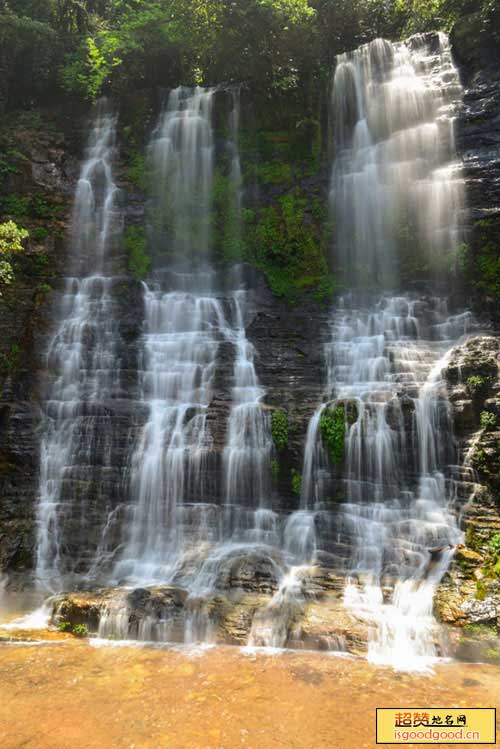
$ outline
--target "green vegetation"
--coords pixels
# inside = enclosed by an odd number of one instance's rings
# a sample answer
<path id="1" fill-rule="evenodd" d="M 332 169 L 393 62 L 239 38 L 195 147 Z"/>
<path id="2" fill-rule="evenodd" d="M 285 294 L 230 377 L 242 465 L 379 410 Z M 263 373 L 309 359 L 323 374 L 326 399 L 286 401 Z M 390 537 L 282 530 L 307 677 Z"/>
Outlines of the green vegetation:
<path id="1" fill-rule="evenodd" d="M 271 433 L 274 444 L 278 451 L 283 451 L 288 447 L 289 429 L 288 414 L 282 410 L 276 410 L 272 412 L 271 421 Z"/>
<path id="2" fill-rule="evenodd" d="M 488 592 L 488 587 L 482 579 L 478 579 L 476 583 L 476 591 L 475 598 L 480 601 L 484 601 L 487 596 Z"/>
<path id="3" fill-rule="evenodd" d="M 292 468 L 291 477 L 291 487 L 292 491 L 295 495 L 300 496 L 301 492 L 302 482 L 302 477 L 300 473 L 296 470 Z"/>
<path id="4" fill-rule="evenodd" d="M 257 178 L 264 184 L 288 186 L 292 180 L 292 169 L 290 164 L 286 162 L 268 162 L 258 166 L 256 173 Z"/>
<path id="5" fill-rule="evenodd" d="M 89 633 L 89 632 L 88 628 L 86 624 L 75 624 L 72 629 L 73 634 L 77 637 L 87 637 Z"/>
<path id="6" fill-rule="evenodd" d="M 278 481 L 280 469 L 279 462 L 277 459 L 273 458 L 270 462 L 271 471 L 271 475 L 274 482 Z"/>
<path id="7" fill-rule="evenodd" d="M 490 539 L 488 543 L 488 550 L 494 557 L 496 560 L 500 555 L 500 533 L 495 533 Z"/>
<path id="8" fill-rule="evenodd" d="M 44 227 L 37 227 L 31 230 L 31 238 L 35 241 L 43 242 L 49 235 L 49 230 Z"/>
<path id="9" fill-rule="evenodd" d="M 230 177 L 218 169 L 214 175 L 213 198 L 213 229 L 215 245 L 224 261 L 229 262 L 236 262 L 244 259 L 246 251 L 246 246 L 244 241 L 241 221 L 253 220 L 254 213 L 250 211 L 239 213 L 239 204 L 237 192 L 239 186 L 234 184 Z"/>
<path id="10" fill-rule="evenodd" d="M 497 421 L 496 416 L 494 413 L 487 411 L 482 411 L 480 415 L 480 423 L 482 428 L 487 429 L 491 429 L 495 427 Z"/>
<path id="11" fill-rule="evenodd" d="M 500 301 L 500 257 L 498 247 L 498 236 L 500 229 L 500 224 L 497 219 L 480 219 L 474 223 L 473 232 L 474 241 L 473 246 L 463 258 L 462 268 L 464 276 L 476 291 L 486 295 L 496 301 Z"/>
<path id="12" fill-rule="evenodd" d="M 479 279 L 478 286 L 498 300 L 500 300 L 500 257 L 497 244 L 491 240 L 482 247 L 477 259 L 477 267 Z"/>
<path id="13" fill-rule="evenodd" d="M 1 204 L 3 213 L 16 219 L 28 218 L 41 219 L 45 220 L 52 218 L 58 214 L 62 209 L 59 204 L 49 201 L 45 195 L 40 193 L 36 193 L 32 195 L 19 195 L 11 192 L 2 199 Z"/>
<path id="14" fill-rule="evenodd" d="M 332 463 L 336 465 L 341 464 L 344 458 L 346 426 L 346 410 L 344 406 L 327 406 L 321 413 L 319 425 L 321 436 L 327 448 Z"/>
<path id="15" fill-rule="evenodd" d="M 0 224 L 0 286 L 11 283 L 14 277 L 14 270 L 12 264 L 13 256 L 20 253 L 24 250 L 23 243 L 29 236 L 28 230 L 19 227 L 14 221 L 10 220 Z"/>
<path id="16" fill-rule="evenodd" d="M 82 623 L 73 625 L 71 622 L 62 620 L 57 623 L 57 629 L 62 632 L 70 632 L 77 637 L 83 638 L 89 636 L 89 631 L 87 625 Z"/>
<path id="17" fill-rule="evenodd" d="M 472 375 L 467 378 L 466 385 L 467 390 L 472 398 L 478 398 L 484 393 L 488 386 L 489 382 L 488 378 L 480 375 Z"/>
<path id="18" fill-rule="evenodd" d="M 47 283 L 39 283 L 36 289 L 38 295 L 44 296 L 52 291 L 53 289 L 51 285 Z"/>
<path id="19" fill-rule="evenodd" d="M 57 624 L 57 629 L 62 632 L 71 632 L 72 630 L 72 626 L 70 622 L 66 621 L 59 621 Z"/>
<path id="20" fill-rule="evenodd" d="M 483 624 L 466 624 L 463 629 L 466 632 L 472 635 L 482 636 L 489 637 L 497 637 L 496 627 Z"/>
<path id="21" fill-rule="evenodd" d="M 141 190 L 145 191 L 148 183 L 147 176 L 146 160 L 143 154 L 136 152 L 131 155 L 127 172 L 127 177 L 132 184 Z"/>
<path id="22" fill-rule="evenodd" d="M 145 278 L 149 273 L 151 266 L 151 259 L 147 252 L 147 241 L 144 227 L 132 225 L 125 230 L 123 241 L 128 254 L 128 268 L 131 274 L 140 280 Z"/>
<path id="23" fill-rule="evenodd" d="M 300 191 L 296 189 L 278 198 L 277 202 L 264 208 L 260 213 L 256 222 L 249 230 L 250 255 L 249 259 L 264 272 L 271 289 L 276 295 L 284 297 L 290 302 L 296 301 L 298 295 L 306 289 L 321 286 L 323 295 L 325 290 L 325 279 L 328 275 L 325 249 L 321 240 L 319 226 L 307 213 L 308 201 Z"/>
<path id="24" fill-rule="evenodd" d="M 3 142 L 0 144 L 2 147 L 2 152 L 0 155 L 0 186 L 5 182 L 9 175 L 21 173 L 21 165 L 23 161 L 27 161 L 27 157 L 15 148 L 13 148 L 9 142 Z"/>
<path id="25" fill-rule="evenodd" d="M 339 290 L 339 285 L 335 277 L 331 274 L 327 274 L 319 280 L 313 295 L 315 301 L 323 305 L 327 305 L 331 303 L 335 293 Z"/>
<path id="26" fill-rule="evenodd" d="M 485 653 L 485 656 L 488 661 L 492 663 L 496 663 L 496 664 L 500 663 L 500 649 L 492 648 L 488 648 Z"/>
<path id="27" fill-rule="evenodd" d="M 416 32 L 450 28 L 456 20 L 468 14 L 475 14 L 479 33 L 490 31 L 495 36 L 500 11 L 495 0 L 359 0 L 355 3 L 344 0 L 146 0 L 11 0 L 0 4 L 0 39 L 2 78 L 0 89 L 4 109 L 28 105 L 49 93 L 66 92 L 72 96 L 94 100 L 102 94 L 116 94 L 158 85 L 169 86 L 243 80 L 267 98 L 296 94 L 318 86 L 330 73 L 333 56 L 379 35 L 395 40 Z M 315 128 L 315 114 L 308 111 L 300 119 L 297 135 Z"/>
<path id="28" fill-rule="evenodd" d="M 475 551 L 479 551 L 482 545 L 482 539 L 475 531 L 473 525 L 468 525 L 465 534 L 465 538 L 466 546 Z"/>

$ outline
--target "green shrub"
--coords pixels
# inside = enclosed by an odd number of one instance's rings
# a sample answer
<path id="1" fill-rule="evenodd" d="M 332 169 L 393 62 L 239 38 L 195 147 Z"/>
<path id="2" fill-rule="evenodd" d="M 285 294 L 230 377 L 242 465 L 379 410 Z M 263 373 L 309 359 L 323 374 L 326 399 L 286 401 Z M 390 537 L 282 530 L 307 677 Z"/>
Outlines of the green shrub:
<path id="1" fill-rule="evenodd" d="M 488 384 L 488 380 L 484 377 L 479 375 L 472 375 L 467 378 L 466 385 L 468 391 L 471 397 L 479 397 L 485 390 Z"/>
<path id="2" fill-rule="evenodd" d="M 147 179 L 146 161 L 144 155 L 137 152 L 132 157 L 130 160 L 127 175 L 129 181 L 142 191 L 146 190 L 148 180 Z"/>
<path id="3" fill-rule="evenodd" d="M 70 622 L 66 621 L 59 621 L 56 626 L 59 631 L 64 632 L 69 632 L 72 630 L 72 626 Z"/>
<path id="4" fill-rule="evenodd" d="M 302 481 L 302 477 L 300 473 L 293 468 L 291 475 L 291 485 L 292 491 L 295 495 L 300 496 L 301 492 Z"/>
<path id="5" fill-rule="evenodd" d="M 224 261 L 229 263 L 241 261 L 245 257 L 246 247 L 243 231 L 243 222 L 252 222 L 254 215 L 253 211 L 247 210 L 239 210 L 238 192 L 239 186 L 230 177 L 217 169 L 215 173 L 212 194 L 213 205 L 212 226 L 215 243 Z"/>
<path id="6" fill-rule="evenodd" d="M 129 226 L 125 232 L 124 237 L 124 245 L 128 254 L 128 268 L 131 274 L 140 280 L 145 278 L 149 273 L 151 266 L 151 259 L 147 253 L 147 246 L 146 235 L 143 227 L 139 226 Z"/>
<path id="7" fill-rule="evenodd" d="M 478 278 L 476 285 L 479 289 L 491 295 L 497 299 L 500 299 L 500 259 L 496 242 L 490 240 L 483 245 L 477 258 L 476 263 L 476 274 Z"/>
<path id="8" fill-rule="evenodd" d="M 282 161 L 265 162 L 257 168 L 257 177 L 265 184 L 278 185 L 280 184 L 286 186 L 290 184 L 292 177 L 292 170 L 290 164 Z"/>
<path id="9" fill-rule="evenodd" d="M 485 600 L 488 592 L 488 587 L 482 579 L 478 579 L 476 582 L 476 591 L 475 598 L 480 601 Z"/>
<path id="10" fill-rule="evenodd" d="M 466 546 L 474 550 L 478 552 L 482 545 L 482 539 L 475 531 L 473 525 L 468 525 L 466 529 L 465 536 L 465 540 Z"/>
<path id="11" fill-rule="evenodd" d="M 75 624 L 72 629 L 73 634 L 77 637 L 87 637 L 89 633 L 88 628 L 86 624 Z"/>
<path id="12" fill-rule="evenodd" d="M 488 549 L 491 554 L 496 558 L 500 556 L 500 533 L 495 533 L 490 539 L 488 543 Z"/>
<path id="13" fill-rule="evenodd" d="M 490 648 L 488 648 L 485 653 L 486 658 L 490 661 L 497 664 L 500 664 L 500 649 Z"/>
<path id="14" fill-rule="evenodd" d="M 314 300 L 323 305 L 327 305 L 332 303 L 335 292 L 338 290 L 338 285 L 337 281 L 333 275 L 329 274 L 322 278 L 317 285 L 314 295 Z"/>
<path id="15" fill-rule="evenodd" d="M 331 460 L 333 464 L 340 464 L 343 460 L 344 456 L 346 427 L 345 420 L 345 410 L 343 406 L 334 407 L 326 407 L 321 414 L 319 425 L 321 435 L 323 440 L 326 445 Z"/>
<path id="16" fill-rule="evenodd" d="M 281 451 L 286 449 L 288 445 L 289 431 L 289 427 L 288 416 L 286 412 L 282 410 L 276 410 L 272 412 L 271 421 L 271 430 L 272 438 L 277 450 Z"/>
<path id="17" fill-rule="evenodd" d="M 30 213 L 30 205 L 31 201 L 30 197 L 17 195 L 18 194 L 8 194 L 2 201 L 2 206 L 4 213 L 5 213 L 16 218 L 22 218 L 28 216 Z"/>
<path id="18" fill-rule="evenodd" d="M 283 297 L 292 303 L 296 301 L 298 295 L 308 288 L 313 289 L 319 285 L 325 283 L 324 279 L 328 277 L 325 246 L 318 224 L 310 214 L 306 214 L 308 200 L 300 190 L 296 189 L 280 197 L 275 204 L 269 205 L 261 210 L 255 223 L 247 229 L 250 259 L 253 264 L 264 272 L 270 288 L 275 295 Z M 320 289 L 320 297 L 324 296 L 325 288 Z"/>
<path id="19" fill-rule="evenodd" d="M 37 227 L 31 230 L 31 237 L 36 241 L 44 241 L 49 235 L 49 231 L 44 227 Z"/>
<path id="20" fill-rule="evenodd" d="M 490 429 L 496 426 L 496 416 L 494 413 L 487 411 L 482 411 L 480 415 L 480 423 L 482 428 L 486 429 Z"/>
<path id="21" fill-rule="evenodd" d="M 62 210 L 61 206 L 53 202 L 48 201 L 44 195 L 39 193 L 29 196 L 25 196 L 12 193 L 2 199 L 2 206 L 3 212 L 15 218 L 20 218 L 31 217 L 41 219 L 47 219 L 52 217 L 57 214 Z"/>
<path id="22" fill-rule="evenodd" d="M 14 221 L 10 220 L 0 224 L 0 285 L 11 283 L 14 277 L 14 271 L 11 262 L 12 256 L 23 251 L 23 241 L 29 237 L 28 231 L 19 227 Z"/>
<path id="23" fill-rule="evenodd" d="M 49 293 L 53 290 L 51 285 L 47 283 L 40 283 L 37 287 L 37 293 L 44 295 Z"/>

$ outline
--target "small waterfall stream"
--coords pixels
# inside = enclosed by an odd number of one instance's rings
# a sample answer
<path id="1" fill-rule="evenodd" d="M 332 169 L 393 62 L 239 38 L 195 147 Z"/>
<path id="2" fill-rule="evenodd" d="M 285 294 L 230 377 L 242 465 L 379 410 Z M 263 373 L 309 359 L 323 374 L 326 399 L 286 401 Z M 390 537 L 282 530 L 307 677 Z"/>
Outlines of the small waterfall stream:
<path id="1" fill-rule="evenodd" d="M 99 527 L 113 481 L 113 428 L 107 403 L 120 392 L 120 373 L 117 354 L 118 335 L 113 288 L 117 278 L 111 274 L 113 241 L 122 224 L 116 203 L 117 189 L 113 181 L 112 168 L 115 146 L 115 116 L 106 112 L 102 103 L 93 124 L 86 155 L 76 189 L 71 228 L 70 264 L 75 275 L 66 278 L 57 314 L 58 324 L 47 351 L 47 368 L 50 378 L 47 396 L 44 402 L 43 434 L 41 442 L 39 503 L 37 510 L 37 538 L 36 579 L 41 590 L 58 591 L 68 582 L 68 576 L 82 573 L 90 559 L 82 560 L 72 549 L 73 541 L 87 532 L 92 518 L 94 527 Z M 92 554 L 91 539 L 89 534 L 86 541 L 89 558 Z M 103 497 L 103 507 L 98 506 Z"/>
<path id="2" fill-rule="evenodd" d="M 261 404 L 265 392 L 259 385 L 254 364 L 255 349 L 247 339 L 243 320 L 245 291 L 237 291 L 234 295 L 234 306 L 236 318 L 235 342 L 236 348 L 231 410 L 228 422 L 228 432 L 226 445 L 223 456 L 223 474 L 225 482 L 224 498 L 225 506 L 238 505 L 256 510 L 256 520 L 253 531 L 265 533 L 265 529 L 259 526 L 258 511 L 262 516 L 265 511 L 270 492 L 270 464 L 272 444 L 270 433 L 269 420 Z"/>
<path id="3" fill-rule="evenodd" d="M 145 293 L 146 327 L 144 338 L 144 368 L 141 376 L 143 400 L 148 405 L 149 416 L 132 457 L 131 490 L 135 501 L 128 540 L 115 573 L 118 578 L 125 577 L 144 582 L 169 580 L 185 540 L 184 535 L 192 530 L 186 527 L 190 515 L 198 514 L 199 531 L 204 530 L 203 505 L 192 507 L 190 497 L 204 497 L 205 465 L 211 445 L 206 428 L 207 409 L 212 395 L 217 352 L 220 338 L 228 327 L 220 301 L 213 296 L 180 291 L 165 292 L 149 287 Z"/>
<path id="4" fill-rule="evenodd" d="M 309 424 L 303 471 L 302 508 L 332 517 L 326 524 L 331 533 L 328 549 L 333 564 L 346 575 L 345 608 L 369 626 L 369 658 L 404 668 L 424 668 L 436 653 L 439 636 L 432 613 L 433 593 L 461 536 L 453 513 L 456 494 L 453 471 L 456 460 L 447 391 L 441 377 L 448 352 L 468 330 L 472 320 L 468 313 L 449 316 L 445 299 L 428 294 L 390 293 L 379 296 L 356 290 L 332 311 L 332 337 L 325 350 L 328 376 L 324 403 Z M 398 283 L 401 234 L 413 236 L 413 252 L 426 260 L 436 254 L 452 256 L 459 243 L 463 186 L 458 165 L 454 161 L 453 114 L 460 101 L 461 88 L 446 36 L 416 37 L 396 45 L 379 39 L 337 59 L 332 99 L 336 154 L 331 183 L 331 209 L 337 221 L 336 252 L 355 290 L 377 281 L 385 289 Z M 321 420 L 337 418 L 336 427 L 345 433 L 335 450 L 340 467 L 329 454 Z M 332 515 L 330 500 L 334 492 L 339 503 Z"/>
<path id="5" fill-rule="evenodd" d="M 131 591 L 139 585 L 151 590 L 158 585 L 180 586 L 186 593 L 184 614 L 175 636 L 187 642 L 211 641 L 215 626 L 211 612 L 220 581 L 236 561 L 262 544 L 278 543 L 274 513 L 269 509 L 271 440 L 269 420 L 261 404 L 264 393 L 257 379 L 254 363 L 255 352 L 245 332 L 246 294 L 236 270 L 231 274 L 236 290 L 225 292 L 211 262 L 210 206 L 213 183 L 214 138 L 211 119 L 213 91 L 200 88 L 172 91 L 150 147 L 154 185 L 151 225 L 153 247 L 162 247 L 171 260 L 166 268 L 158 270 L 156 282 L 144 286 L 146 318 L 143 339 L 143 368 L 140 377 L 142 402 L 147 406 L 148 416 L 131 460 L 132 516 L 126 525 L 123 549 L 113 571 L 113 580 L 125 586 L 123 595 L 111 600 L 100 626 L 100 634 L 165 639 L 173 636 L 172 612 L 162 610 L 159 622 L 157 609 L 145 614 L 138 630 L 130 627 L 128 611 Z M 234 356 L 231 397 L 222 462 L 222 487 L 210 487 L 208 481 L 210 461 L 214 459 L 213 436 L 207 422 L 222 343 L 230 345 Z M 228 143 L 229 175 L 232 185 L 238 226 L 241 206 L 241 171 L 238 148 L 239 91 L 233 91 Z M 219 496 L 219 504 L 208 498 Z"/>
<path id="6" fill-rule="evenodd" d="M 377 282 L 386 289 L 398 283 L 398 259 L 404 239 L 411 237 L 415 251 L 427 259 L 453 251 L 460 243 L 460 213 L 463 207 L 463 183 L 455 155 L 453 126 L 454 114 L 461 101 L 462 90 L 447 37 L 443 34 L 416 36 L 397 44 L 378 39 L 338 58 L 333 82 L 332 113 L 336 154 L 331 182 L 331 208 L 338 221 L 336 242 L 338 259 L 343 266 L 348 279 L 355 285 Z"/>
<path id="7" fill-rule="evenodd" d="M 218 530 L 209 518 L 215 514 L 204 498 L 208 493 L 206 469 L 212 446 L 211 436 L 207 428 L 207 411 L 212 398 L 219 345 L 230 333 L 223 302 L 214 292 L 216 278 L 210 264 L 210 207 L 212 191 L 214 148 L 211 118 L 213 90 L 178 88 L 171 92 L 150 146 L 154 193 L 151 211 L 151 233 L 154 251 L 161 245 L 171 259 L 167 269 L 158 273 L 158 281 L 145 286 L 145 330 L 143 338 L 143 369 L 140 377 L 142 401 L 150 412 L 132 457 L 131 484 L 133 511 L 123 551 L 114 573 L 116 579 L 148 583 L 172 580 L 186 545 L 217 540 Z"/>

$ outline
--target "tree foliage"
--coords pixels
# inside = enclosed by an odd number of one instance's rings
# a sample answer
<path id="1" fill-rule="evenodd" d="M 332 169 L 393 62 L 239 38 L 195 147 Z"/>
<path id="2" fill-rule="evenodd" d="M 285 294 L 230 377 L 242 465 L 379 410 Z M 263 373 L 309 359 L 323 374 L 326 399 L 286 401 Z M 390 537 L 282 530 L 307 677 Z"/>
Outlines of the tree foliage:
<path id="1" fill-rule="evenodd" d="M 135 87 L 235 81 L 252 84 L 271 96 L 303 87 L 310 89 L 311 83 L 329 74 L 335 55 L 378 36 L 396 39 L 412 33 L 434 29 L 449 29 L 457 19 L 469 13 L 479 13 L 485 26 L 494 27 L 499 12 L 496 0 L 355 0 L 251 0 L 4 0 L 0 0 L 0 96 L 9 106 L 26 103 L 57 87 L 76 96 L 94 99 L 103 93 L 128 91 Z"/>
<path id="2" fill-rule="evenodd" d="M 29 237 L 27 230 L 19 227 L 14 221 L 10 220 L 0 224 L 0 285 L 9 284 L 13 279 L 13 268 L 11 262 L 13 255 L 23 251 L 23 241 Z"/>

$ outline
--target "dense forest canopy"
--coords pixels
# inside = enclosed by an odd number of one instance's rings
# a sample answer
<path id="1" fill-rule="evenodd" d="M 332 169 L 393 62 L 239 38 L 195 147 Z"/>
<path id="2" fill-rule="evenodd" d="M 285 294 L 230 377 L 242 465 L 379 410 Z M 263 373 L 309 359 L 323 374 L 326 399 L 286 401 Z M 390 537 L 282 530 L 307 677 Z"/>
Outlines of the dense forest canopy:
<path id="1" fill-rule="evenodd" d="M 62 93 L 91 100 L 104 93 L 115 93 L 158 84 L 165 86 L 233 81 L 246 82 L 269 93 L 309 87 L 329 73 L 334 56 L 376 36 L 398 39 L 413 33 L 437 29 L 449 29 L 457 19 L 468 13 L 477 13 L 484 28 L 500 25 L 496 0 L 330 0 L 6 0 L 0 1 L 0 100 L 3 109 L 26 105 L 47 94 Z"/>

